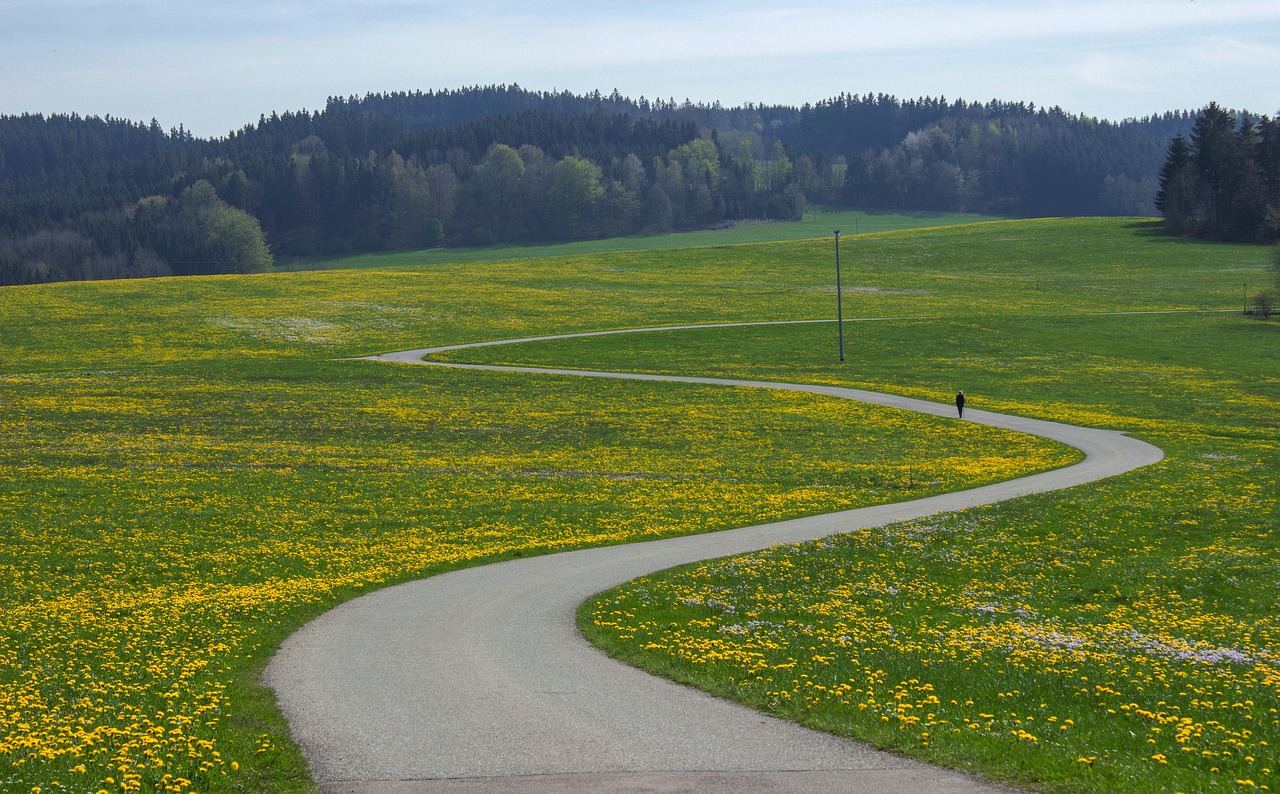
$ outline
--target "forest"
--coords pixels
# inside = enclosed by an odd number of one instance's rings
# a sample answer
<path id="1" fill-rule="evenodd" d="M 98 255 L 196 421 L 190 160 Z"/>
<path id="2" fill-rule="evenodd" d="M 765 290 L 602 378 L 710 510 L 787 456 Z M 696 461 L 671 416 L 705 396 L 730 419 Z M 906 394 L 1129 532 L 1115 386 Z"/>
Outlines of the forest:
<path id="1" fill-rule="evenodd" d="M 1175 234 L 1232 242 L 1274 242 L 1280 239 L 1280 123 L 1267 117 L 1255 118 L 1245 114 L 1237 115 L 1212 103 L 1195 116 L 1189 137 L 1177 134 L 1169 144 L 1165 161 L 1160 172 L 1156 204 L 1168 228 Z"/>
<path id="2" fill-rule="evenodd" d="M 535 92 L 515 86 L 488 86 L 438 92 L 406 92 L 330 98 L 322 110 L 273 113 L 222 138 L 200 139 L 184 129 L 114 118 L 30 114 L 0 116 L 0 285 L 76 279 L 255 271 L 275 262 L 380 250 L 568 240 L 713 227 L 742 219 L 797 219 L 811 203 L 871 209 L 970 211 L 1020 217 L 1063 215 L 1156 215 L 1156 192 L 1170 140 L 1191 134 L 1196 115 L 1181 111 L 1116 123 L 1020 103 L 846 95 L 800 107 L 747 105 L 735 107 L 606 95 Z"/>

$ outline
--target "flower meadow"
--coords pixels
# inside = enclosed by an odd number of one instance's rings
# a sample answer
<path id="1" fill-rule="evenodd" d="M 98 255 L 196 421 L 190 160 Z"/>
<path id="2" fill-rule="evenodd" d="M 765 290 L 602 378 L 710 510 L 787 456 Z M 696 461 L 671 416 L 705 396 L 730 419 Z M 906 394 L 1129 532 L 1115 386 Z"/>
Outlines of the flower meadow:
<path id="1" fill-rule="evenodd" d="M 636 394 L 570 381 L 543 387 L 525 411 L 510 400 L 525 387 L 502 377 L 469 377 L 442 390 L 429 383 L 454 373 L 422 373 L 427 383 L 393 372 L 390 385 L 372 394 L 325 396 L 274 383 L 243 394 L 235 385 L 156 380 L 62 383 L 61 406 L 41 406 L 42 378 L 9 382 L 10 406 L 22 419 L 6 428 L 6 458 L 18 473 L 0 495 L 6 521 L 4 687 L 0 699 L 0 749 L 8 761 L 5 779 L 44 782 L 46 790 L 108 787 L 173 790 L 209 789 L 285 741 L 268 730 L 227 743 L 239 716 L 228 683 L 247 674 L 242 659 L 262 659 L 278 628 L 363 588 L 499 557 L 716 529 L 893 497 L 907 486 L 883 479 L 879 452 L 849 453 L 913 431 L 906 422 L 887 430 L 874 414 L 833 402 L 757 393 L 648 389 Z M 1035 441 L 950 431 L 937 422 L 933 432 L 949 439 L 968 457 L 988 462 L 988 480 L 1062 463 L 1070 453 Z M 984 474 L 947 472 L 948 451 L 918 469 L 939 490 Z M 768 415 L 783 439 L 741 429 Z M 814 443 L 821 426 L 836 422 L 854 429 Z M 311 437 L 271 437 L 280 421 Z M 831 462 L 816 464 L 803 453 L 818 444 Z M 246 439 L 246 424 L 264 435 Z"/>
<path id="2" fill-rule="evenodd" d="M 725 528 L 997 480 L 1072 462 L 1074 452 L 1036 439 L 795 393 L 437 370 L 335 360 L 349 354 L 592 322 L 584 296 L 564 297 L 577 275 L 570 261 L 524 264 L 519 286 L 473 286 L 475 268 L 74 284 L 4 290 L 0 431 L 0 791 L 165 791 L 310 790 L 305 766 L 257 676 L 277 643 L 312 615 L 373 587 L 506 557 Z M 643 292 L 605 302 L 638 316 L 659 298 Z M 506 315 L 521 299 L 546 317 Z"/>
<path id="3" fill-rule="evenodd" d="M 1086 496 L 1030 498 L 1014 509 L 988 508 L 719 561 L 633 583 L 590 603 L 588 632 L 614 652 L 684 680 L 812 725 L 936 761 L 1064 791 L 1277 789 L 1280 739 L 1280 623 L 1276 616 L 1275 476 L 1259 477 L 1268 450 L 1220 466 L 1196 460 L 1182 472 L 1197 475 L 1190 494 L 1142 473 L 1126 486 L 1099 486 Z M 1231 520 L 1185 513 L 1187 496 L 1209 504 L 1230 485 L 1249 509 Z"/>
<path id="4" fill-rule="evenodd" d="M 1063 791 L 1199 791 L 1280 789 L 1280 444 L 1276 328 L 1232 316 L 1190 314 L 1099 318 L 1084 329 L 1067 329 L 1075 320 L 1032 334 L 1026 321 L 1011 322 L 974 344 L 972 369 L 948 374 L 972 384 L 983 407 L 1127 430 L 1166 449 L 1166 461 L 1119 478 L 1063 492 L 707 563 L 639 580 L 587 602 L 579 616 L 585 633 L 615 655 L 650 669 L 820 728 L 999 779 Z M 946 346 L 915 335 L 903 345 L 926 357 Z M 761 330 L 747 347 L 768 345 L 771 332 Z M 1035 343 L 1065 348 L 1049 358 Z M 902 364 L 882 349 L 885 370 Z"/>
<path id="5" fill-rule="evenodd" d="M 717 529 L 951 490 L 1071 463 L 1074 452 L 1029 437 L 802 394 L 383 365 L 343 357 L 473 340 L 672 323 L 824 318 L 831 303 L 826 241 L 526 261 L 6 288 L 0 297 L 0 791 L 313 791 L 300 755 L 258 676 L 276 645 L 313 615 L 374 587 L 507 557 Z M 693 572 L 694 583 L 655 578 L 599 603 L 600 627 L 621 643 L 751 691 L 728 660 L 747 659 L 763 704 L 804 719 L 825 709 L 833 726 L 928 756 L 998 771 L 1029 757 L 1023 779 L 1121 780 L 1108 769 L 1185 770 L 1193 754 L 1166 745 L 1185 733 L 1210 779 L 1267 782 L 1275 745 L 1275 577 L 1274 377 L 1208 345 L 1154 345 L 1168 359 L 1114 366 L 1115 353 L 1187 336 L 1184 318 L 1081 320 L 1083 310 L 1188 308 L 1226 288 L 1205 264 L 1259 271 L 1266 253 L 1243 247 L 1154 243 L 1118 221 L 995 224 L 867 237 L 845 316 L 942 318 L 860 325 L 848 367 L 835 365 L 829 325 L 681 332 L 466 352 L 473 359 L 496 355 L 610 369 L 652 369 L 846 383 L 945 399 L 957 384 L 988 378 L 974 405 L 1129 429 L 1177 451 L 1165 467 L 1063 495 L 723 563 Z M 1049 717 L 1081 741 L 1078 757 L 1045 767 Z M 667 598 L 678 627 L 645 635 L 632 624 Z M 961 753 L 939 737 L 964 718 L 987 721 Z M 1264 350 L 1265 336 L 1219 320 L 1217 334 L 1250 334 L 1247 351 Z M 1180 398 L 1176 424 L 1148 409 L 1170 395 Z M 883 705 L 910 701 L 919 722 L 907 727 Z M 743 600 L 746 581 L 776 612 Z M 950 711 L 928 699 L 941 690 L 959 703 Z M 1054 288 L 1055 278 L 1096 288 Z M 948 631 L 947 657 L 932 655 Z M 1198 359 L 1223 358 L 1209 374 Z"/>

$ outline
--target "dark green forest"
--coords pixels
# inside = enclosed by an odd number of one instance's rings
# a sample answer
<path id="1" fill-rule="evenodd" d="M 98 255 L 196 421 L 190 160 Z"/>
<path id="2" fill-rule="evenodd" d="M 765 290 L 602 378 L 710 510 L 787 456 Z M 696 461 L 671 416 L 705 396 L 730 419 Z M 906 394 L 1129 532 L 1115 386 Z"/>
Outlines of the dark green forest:
<path id="1" fill-rule="evenodd" d="M 711 105 L 610 95 L 533 92 L 513 85 L 449 90 L 330 98 L 323 110 L 274 113 L 220 139 L 199 139 L 183 129 L 113 118 L 34 115 L 0 116 L 0 285 L 74 279 L 254 271 L 275 261 L 392 249 L 570 240 L 712 227 L 741 219 L 797 219 L 810 203 L 891 210 L 954 210 L 1026 217 L 1065 215 L 1151 215 L 1170 140 L 1191 135 L 1196 116 L 1182 111 L 1116 123 L 1020 103 L 845 95 L 804 107 Z"/>
<path id="2" fill-rule="evenodd" d="M 1169 229 L 1177 234 L 1231 242 L 1271 242 L 1280 240 L 1280 123 L 1267 117 L 1256 118 L 1245 114 L 1237 115 L 1211 103 L 1195 117 L 1189 136 L 1176 135 L 1169 144 L 1166 159 L 1161 169 L 1156 203 Z"/>

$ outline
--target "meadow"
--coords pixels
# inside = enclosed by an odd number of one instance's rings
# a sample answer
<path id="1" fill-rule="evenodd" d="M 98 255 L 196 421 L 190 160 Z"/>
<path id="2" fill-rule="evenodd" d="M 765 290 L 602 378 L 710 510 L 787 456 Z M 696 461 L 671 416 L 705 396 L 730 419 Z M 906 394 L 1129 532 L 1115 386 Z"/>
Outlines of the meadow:
<path id="1" fill-rule="evenodd" d="M 664 250 L 805 240 L 832 236 L 833 230 L 841 230 L 844 236 L 1000 220 L 993 216 L 946 212 L 901 212 L 831 209 L 815 205 L 809 208 L 801 219 L 794 221 L 740 221 L 727 224 L 724 228 L 557 243 L 467 248 L 442 248 L 408 252 L 389 252 L 347 256 L 332 260 L 317 259 L 277 264 L 280 270 L 327 268 L 341 269 L 464 262 L 487 262 L 586 254 L 606 254 L 647 250 Z"/>
<path id="2" fill-rule="evenodd" d="M 830 240 L 812 242 L 543 258 L 492 264 L 459 263 L 223 277 L 44 285 L 0 289 L 0 791 L 311 791 L 304 762 L 258 676 L 277 644 L 313 615 L 374 587 L 507 557 L 717 529 L 947 490 L 1070 463 L 1075 453 L 1037 439 L 812 396 L 665 384 L 619 384 L 503 373 L 459 372 L 341 360 L 374 352 L 491 338 L 669 323 L 812 318 L 829 315 Z"/>
<path id="3" fill-rule="evenodd" d="M 258 674 L 277 643 L 313 615 L 373 587 L 506 557 L 721 528 L 932 493 L 1070 463 L 1071 451 L 1008 433 L 804 395 L 382 365 L 341 358 L 430 345 L 620 327 L 832 317 L 835 298 L 830 237 L 808 241 L 230 277 L 14 287 L 0 295 L 0 791 L 311 791 L 304 763 Z M 814 724 L 934 760 L 1062 790 L 1273 787 L 1277 737 L 1277 371 L 1278 326 L 1238 316 L 1242 284 L 1262 282 L 1266 250 L 1165 239 L 1151 221 L 1061 220 L 996 223 L 845 238 L 845 309 L 847 323 L 848 360 L 837 363 L 833 324 L 707 329 L 454 351 L 450 359 L 833 382 L 943 400 L 965 387 L 974 406 L 1127 430 L 1166 448 L 1167 462 L 1114 481 L 942 519 L 716 563 L 641 582 L 589 605 L 583 625 L 616 654 Z"/>
<path id="4" fill-rule="evenodd" d="M 850 356 L 842 368 L 823 355 L 835 343 L 827 328 L 707 330 L 678 339 L 657 334 L 624 343 L 610 337 L 466 352 L 466 359 L 597 368 L 626 359 L 637 369 L 846 384 L 940 399 L 963 386 L 972 406 L 1128 431 L 1165 449 L 1165 462 L 1118 478 L 1061 493 L 699 565 L 638 580 L 584 604 L 579 623 L 592 641 L 634 664 L 811 725 L 925 759 L 1052 791 L 1192 791 L 1276 789 L 1280 772 L 1280 463 L 1280 326 L 1222 310 L 1248 281 L 1258 285 L 1265 251 L 1178 244 L 1114 222 L 1065 221 L 970 227 L 859 241 L 850 254 L 854 306 L 845 315 L 904 318 L 846 325 Z M 919 301 L 911 312 L 884 292 L 910 293 Z"/>

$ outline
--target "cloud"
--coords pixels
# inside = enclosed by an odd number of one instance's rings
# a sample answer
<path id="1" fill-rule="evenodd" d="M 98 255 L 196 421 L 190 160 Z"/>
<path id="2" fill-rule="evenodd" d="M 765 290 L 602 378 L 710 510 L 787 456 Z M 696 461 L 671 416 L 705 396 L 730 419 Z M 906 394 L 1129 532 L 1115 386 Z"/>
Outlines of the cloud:
<path id="1" fill-rule="evenodd" d="M 1136 94 L 1150 91 L 1153 87 L 1146 74 L 1150 65 L 1148 61 L 1134 56 L 1103 53 L 1092 53 L 1072 65 L 1069 70 L 1071 74 L 1085 85 L 1109 91 Z"/>
<path id="2" fill-rule="evenodd" d="M 1199 44 L 1188 54 L 1201 64 L 1210 64 L 1242 67 L 1257 70 L 1259 74 L 1274 73 L 1274 69 L 1280 65 L 1280 47 L 1270 42 L 1266 44 L 1230 36 L 1210 36 Z"/>

